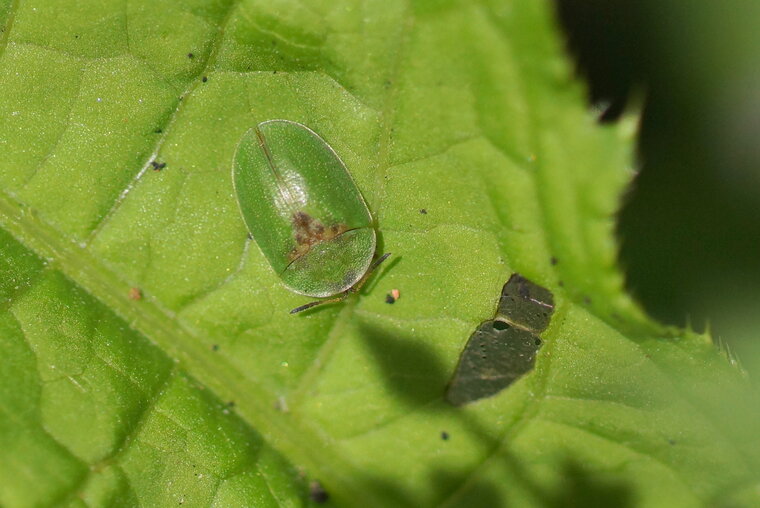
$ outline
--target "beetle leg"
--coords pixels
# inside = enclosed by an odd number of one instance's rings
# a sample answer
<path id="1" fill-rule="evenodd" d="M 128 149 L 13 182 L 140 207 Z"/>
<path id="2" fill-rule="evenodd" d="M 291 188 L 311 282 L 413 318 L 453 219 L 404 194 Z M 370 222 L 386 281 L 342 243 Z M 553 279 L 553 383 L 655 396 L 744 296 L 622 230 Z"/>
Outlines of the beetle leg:
<path id="1" fill-rule="evenodd" d="M 295 314 L 301 312 L 319 305 L 339 302 L 345 299 L 349 295 L 352 288 L 333 298 L 322 300 L 313 301 L 307 304 L 298 307 L 291 310 L 289 314 Z"/>
<path id="2" fill-rule="evenodd" d="M 392 253 L 386 253 L 373 262 L 365 274 L 359 282 L 334 298 L 323 300 L 317 300 L 295 308 L 290 311 L 290 314 L 296 314 L 319 305 L 333 303 L 341 302 L 349 295 L 353 293 L 358 292 L 376 268 L 389 257 Z"/>

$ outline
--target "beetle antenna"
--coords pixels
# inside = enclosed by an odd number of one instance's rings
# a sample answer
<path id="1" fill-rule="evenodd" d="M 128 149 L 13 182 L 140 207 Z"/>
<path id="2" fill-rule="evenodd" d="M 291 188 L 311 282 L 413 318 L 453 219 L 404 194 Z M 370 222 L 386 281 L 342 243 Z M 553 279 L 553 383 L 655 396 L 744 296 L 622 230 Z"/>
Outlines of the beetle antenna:
<path id="1" fill-rule="evenodd" d="M 389 252 L 384 254 L 379 258 L 375 261 L 374 261 L 368 270 L 368 273 L 371 273 L 373 271 L 383 262 L 389 257 L 393 254 Z"/>
<path id="2" fill-rule="evenodd" d="M 378 267 L 382 263 L 392 254 L 390 253 L 385 253 L 371 264 L 369 268 L 361 280 L 353 287 L 348 290 L 351 292 L 358 292 L 371 277 L 374 272 Z"/>

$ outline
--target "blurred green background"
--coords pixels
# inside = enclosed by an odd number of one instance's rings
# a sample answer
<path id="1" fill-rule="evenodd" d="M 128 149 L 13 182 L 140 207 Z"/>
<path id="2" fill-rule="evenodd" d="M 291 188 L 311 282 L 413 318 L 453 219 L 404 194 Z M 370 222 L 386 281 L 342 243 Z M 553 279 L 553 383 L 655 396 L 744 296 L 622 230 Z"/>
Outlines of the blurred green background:
<path id="1" fill-rule="evenodd" d="M 638 147 L 638 175 L 619 214 L 618 235 L 621 242 L 620 263 L 626 273 L 628 287 L 650 314 L 665 323 L 711 330 L 713 337 L 730 347 L 758 387 L 760 382 L 760 137 L 760 1 L 664 1 L 556 0 L 556 8 L 580 71 L 589 81 L 589 101 L 600 110 L 600 122 L 614 121 L 622 114 L 643 106 Z"/>

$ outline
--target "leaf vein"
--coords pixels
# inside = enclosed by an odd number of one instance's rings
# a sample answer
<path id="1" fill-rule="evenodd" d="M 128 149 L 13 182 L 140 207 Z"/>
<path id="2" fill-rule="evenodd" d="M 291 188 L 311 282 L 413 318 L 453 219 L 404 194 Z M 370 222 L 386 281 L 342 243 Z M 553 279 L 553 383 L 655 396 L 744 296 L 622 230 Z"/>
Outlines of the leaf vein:
<path id="1" fill-rule="evenodd" d="M 217 36 L 206 60 L 200 71 L 190 83 L 188 87 L 175 103 L 174 111 L 165 121 L 161 128 L 162 133 L 156 142 L 150 154 L 145 160 L 141 168 L 132 180 L 118 196 L 113 204 L 89 234 L 85 243 L 89 246 L 121 207 L 127 196 L 149 168 L 167 141 L 169 132 L 177 120 L 186 103 L 187 99 L 202 82 L 200 77 L 208 72 L 214 66 L 224 39 L 224 32 L 241 0 L 235 0 L 230 3 L 223 19 L 219 26 Z"/>

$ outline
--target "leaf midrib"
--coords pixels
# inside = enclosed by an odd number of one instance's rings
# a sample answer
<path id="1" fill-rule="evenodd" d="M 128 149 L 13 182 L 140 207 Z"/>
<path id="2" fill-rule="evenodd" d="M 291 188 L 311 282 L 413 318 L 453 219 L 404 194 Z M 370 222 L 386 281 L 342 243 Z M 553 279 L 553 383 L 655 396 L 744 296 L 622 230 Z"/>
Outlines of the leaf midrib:
<path id="1" fill-rule="evenodd" d="M 73 242 L 63 239 L 57 230 L 40 219 L 34 210 L 19 203 L 2 191 L 0 195 L 0 225 L 26 246 L 43 258 L 48 259 L 70 280 L 96 297 L 139 332 L 156 344 L 186 372 L 191 374 L 223 400 L 236 400 L 238 412 L 273 447 L 284 454 L 295 464 L 305 467 L 321 478 L 330 478 L 336 487 L 335 496 L 348 500 L 367 499 L 367 485 L 362 485 L 349 475 L 339 474 L 354 469 L 322 437 L 305 426 L 299 426 L 289 414 L 278 412 L 269 401 L 273 398 L 261 386 L 242 376 L 235 366 L 218 354 L 211 357 L 200 334 L 174 318 L 173 313 L 149 297 L 137 303 L 128 298 L 128 285 L 90 253 Z"/>

